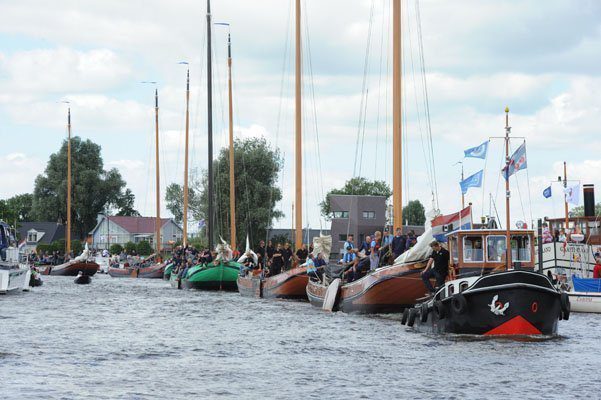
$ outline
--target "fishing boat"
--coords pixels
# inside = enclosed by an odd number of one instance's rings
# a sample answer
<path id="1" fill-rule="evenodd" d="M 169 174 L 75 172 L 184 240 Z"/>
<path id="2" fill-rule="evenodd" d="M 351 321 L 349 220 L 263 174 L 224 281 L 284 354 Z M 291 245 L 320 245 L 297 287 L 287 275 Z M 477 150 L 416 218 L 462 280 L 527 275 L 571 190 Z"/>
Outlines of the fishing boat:
<path id="1" fill-rule="evenodd" d="M 23 290 L 28 290 L 31 274 L 29 266 L 24 264 L 19 263 L 19 259 L 18 248 L 11 246 L 11 241 L 14 242 L 8 224 L 0 221 L 0 295 Z"/>
<path id="2" fill-rule="evenodd" d="M 251 271 L 238 277 L 237 282 L 240 295 L 257 297 L 307 300 L 307 293 L 306 288 L 309 281 L 306 266 L 299 266 L 272 276 L 265 276 L 263 272 Z M 295 7 L 295 208 L 295 245 L 298 250 L 302 244 L 302 195 L 303 191 L 302 185 L 302 79 L 301 40 L 301 9 L 300 0 L 295 0 Z"/>
<path id="3" fill-rule="evenodd" d="M 176 274 L 171 271 L 169 279 L 172 287 L 180 289 L 213 290 L 233 291 L 237 290 L 236 280 L 240 270 L 240 264 L 234 261 L 232 249 L 223 241 L 216 247 L 215 258 L 210 261 L 184 269 Z M 209 249 L 214 249 L 214 213 L 213 154 L 212 98 L 212 46 L 211 39 L 212 19 L 210 5 L 210 0 L 207 0 L 207 72 L 208 138 L 208 169 L 208 217 L 207 229 Z M 186 114 L 185 147 L 184 196 L 184 210 L 183 214 L 184 236 L 184 249 L 187 243 L 188 174 L 189 105 L 189 71 L 188 69 L 186 88 Z M 231 72 L 231 41 L 228 34 L 229 104 L 230 120 L 230 191 L 233 186 L 234 177 L 233 172 L 233 134 Z M 235 246 L 235 225 L 230 238 Z M 235 214 L 231 213 L 231 220 L 235 222 Z M 231 202 L 235 196 L 230 196 Z"/>
<path id="4" fill-rule="evenodd" d="M 552 336 L 557 334 L 559 319 L 568 320 L 570 315 L 570 300 L 568 294 L 555 287 L 549 277 L 540 270 L 535 271 L 534 231 L 525 229 L 510 230 L 510 195 L 509 177 L 526 165 L 525 150 L 521 153 L 522 146 L 509 158 L 510 131 L 509 122 L 509 109 L 506 107 L 505 144 L 505 167 L 503 171 L 506 188 L 506 229 L 460 230 L 449 235 L 450 262 L 456 275 L 454 279 L 449 280 L 431 296 L 421 301 L 415 307 L 405 311 L 401 322 L 410 326 L 415 326 L 417 330 L 438 333 L 521 336 Z"/>
<path id="5" fill-rule="evenodd" d="M 307 295 L 312 305 L 322 308 L 326 299 L 331 297 L 329 311 L 337 311 L 367 313 L 400 312 L 407 307 L 411 306 L 424 295 L 425 289 L 420 277 L 429 256 L 429 241 L 433 239 L 428 230 L 419 239 L 414 251 L 403 254 L 390 265 L 370 271 L 360 279 L 347 283 L 332 279 L 309 280 L 306 289 Z M 403 199 L 402 186 L 402 121 L 401 86 L 402 82 L 401 67 L 401 0 L 393 0 L 393 32 L 393 69 L 392 89 L 393 97 L 393 152 L 392 156 L 393 186 L 393 221 L 396 227 L 402 228 L 403 215 L 402 210 Z M 335 290 L 328 288 L 332 282 L 336 282 Z"/>

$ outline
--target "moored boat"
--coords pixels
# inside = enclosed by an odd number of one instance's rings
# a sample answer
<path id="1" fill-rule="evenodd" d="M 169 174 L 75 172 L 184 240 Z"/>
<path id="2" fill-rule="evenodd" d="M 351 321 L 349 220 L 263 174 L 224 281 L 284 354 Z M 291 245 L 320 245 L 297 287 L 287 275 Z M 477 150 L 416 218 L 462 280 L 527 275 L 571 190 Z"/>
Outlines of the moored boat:
<path id="1" fill-rule="evenodd" d="M 573 275 L 572 278 L 572 290 L 568 291 L 569 300 L 570 298 L 571 309 L 573 312 L 588 313 L 601 313 L 601 279 L 587 278 L 583 278 Z"/>
<path id="2" fill-rule="evenodd" d="M 99 265 L 90 258 L 90 252 L 86 243 L 82 254 L 74 259 L 62 264 L 54 266 L 48 266 L 43 270 L 43 275 L 73 276 L 77 276 L 81 272 L 85 275 L 93 276 L 99 269 Z"/>
<path id="3" fill-rule="evenodd" d="M 270 277 L 262 277 L 260 273 L 258 274 L 249 273 L 243 276 L 237 276 L 237 283 L 238 289 L 241 295 L 246 296 L 259 297 L 269 299 L 277 298 L 282 299 L 288 299 L 307 300 L 307 287 L 309 280 L 306 267 L 297 267 Z"/>
<path id="4" fill-rule="evenodd" d="M 194 266 L 188 269 L 184 275 L 180 277 L 176 273 L 172 273 L 170 277 L 170 282 L 173 287 L 184 289 L 207 290 L 230 291 L 234 291 L 238 290 L 236 282 L 240 269 L 240 264 L 233 261 L 225 262 L 219 261 L 217 264 L 213 263 L 203 264 Z"/>
<path id="5" fill-rule="evenodd" d="M 31 274 L 29 266 L 19 263 L 19 258 L 18 249 L 10 244 L 15 241 L 10 232 L 9 226 L 5 223 L 0 221 L 0 294 L 5 294 L 12 292 L 28 289 Z"/>

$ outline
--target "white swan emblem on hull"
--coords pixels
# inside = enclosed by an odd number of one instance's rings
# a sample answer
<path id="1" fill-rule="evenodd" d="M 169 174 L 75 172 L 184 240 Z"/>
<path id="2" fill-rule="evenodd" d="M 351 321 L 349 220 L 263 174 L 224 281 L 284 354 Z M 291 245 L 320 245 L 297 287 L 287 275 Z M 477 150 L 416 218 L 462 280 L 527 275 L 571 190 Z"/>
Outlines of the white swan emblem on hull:
<path id="1" fill-rule="evenodd" d="M 508 302 L 504 304 L 498 301 L 498 295 L 495 295 L 489 305 L 490 306 L 490 310 L 493 314 L 498 315 L 504 315 L 504 313 L 508 308 L 510 303 Z"/>

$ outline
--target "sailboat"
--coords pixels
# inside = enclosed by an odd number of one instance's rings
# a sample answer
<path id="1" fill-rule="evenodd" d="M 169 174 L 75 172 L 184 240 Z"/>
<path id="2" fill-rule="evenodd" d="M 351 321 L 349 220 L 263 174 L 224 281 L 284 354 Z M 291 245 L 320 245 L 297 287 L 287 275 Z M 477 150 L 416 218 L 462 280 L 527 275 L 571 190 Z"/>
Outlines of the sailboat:
<path id="1" fill-rule="evenodd" d="M 48 266 L 43 272 L 44 275 L 53 275 L 76 276 L 81 272 L 85 275 L 93 275 L 99 270 L 99 266 L 90 256 L 87 241 L 85 247 L 81 255 L 71 260 L 56 266 Z M 67 118 L 68 137 L 67 144 L 67 216 L 66 239 L 66 254 L 69 255 L 71 251 L 71 202 L 72 198 L 71 189 L 72 184 L 71 161 L 71 115 L 69 106 Z"/>
<path id="2" fill-rule="evenodd" d="M 239 271 L 240 265 L 233 260 L 233 254 L 229 246 L 223 241 L 216 247 L 216 255 L 214 260 L 183 270 L 183 274 L 170 273 L 170 282 L 173 287 L 189 289 L 237 291 L 236 281 Z M 208 115 L 208 220 L 207 228 L 209 248 L 213 250 L 214 226 L 214 213 L 213 174 L 212 170 L 213 162 L 212 135 L 212 70 L 211 21 L 210 0 L 207 0 L 207 93 Z M 189 100 L 189 72 L 188 72 L 186 96 L 186 135 L 184 191 L 184 211 L 183 215 L 184 233 L 184 248 L 186 247 L 187 241 L 188 171 Z M 231 40 L 228 34 L 228 66 L 230 141 L 230 199 L 234 198 L 233 184 L 234 180 L 233 161 L 233 131 L 231 66 L 232 62 L 231 53 Z M 235 246 L 235 226 L 232 235 L 232 242 Z M 235 222 L 235 211 L 232 210 L 231 220 Z"/>
<path id="3" fill-rule="evenodd" d="M 299 299 L 307 300 L 307 294 L 306 289 L 308 281 L 307 268 L 302 265 L 269 277 L 264 277 L 262 273 L 250 271 L 246 274 L 238 277 L 238 289 L 242 296 L 247 296 L 270 298 Z M 297 250 L 302 244 L 302 151 L 301 147 L 302 141 L 302 104 L 301 81 L 302 75 L 301 52 L 301 9 L 300 0 L 296 0 L 295 7 L 295 226 L 295 243 Z"/>

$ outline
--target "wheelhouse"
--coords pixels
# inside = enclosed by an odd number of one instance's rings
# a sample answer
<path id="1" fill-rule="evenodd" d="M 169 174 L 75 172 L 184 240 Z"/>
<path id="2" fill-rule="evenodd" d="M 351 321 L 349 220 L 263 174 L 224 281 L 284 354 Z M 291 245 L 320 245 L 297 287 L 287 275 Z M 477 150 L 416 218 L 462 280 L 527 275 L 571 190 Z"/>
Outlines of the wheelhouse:
<path id="1" fill-rule="evenodd" d="M 458 274 L 464 274 L 472 272 L 485 273 L 506 269 L 506 231 L 498 229 L 482 229 L 480 230 L 461 230 L 451 233 L 447 236 L 450 255 L 450 263 Z M 511 252 L 511 269 L 533 269 L 535 264 L 534 249 L 534 230 L 510 230 Z"/>

